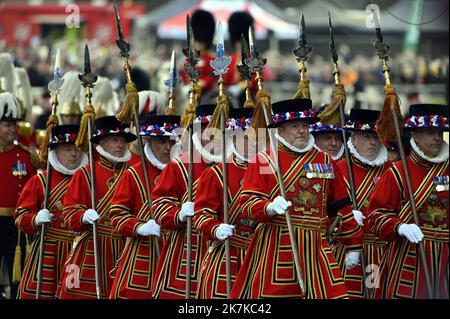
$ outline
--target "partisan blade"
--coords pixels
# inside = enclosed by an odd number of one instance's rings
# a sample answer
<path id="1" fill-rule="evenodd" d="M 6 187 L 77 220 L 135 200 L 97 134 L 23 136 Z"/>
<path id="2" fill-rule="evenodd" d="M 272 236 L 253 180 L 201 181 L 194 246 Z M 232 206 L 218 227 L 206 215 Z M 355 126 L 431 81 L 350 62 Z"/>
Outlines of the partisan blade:
<path id="1" fill-rule="evenodd" d="M 251 78 L 251 73 L 249 68 L 246 63 L 246 61 L 248 57 L 248 48 L 244 34 L 241 34 L 241 65 L 237 65 L 236 67 L 238 71 L 241 75 L 244 80 L 250 80 Z"/>
<path id="2" fill-rule="evenodd" d="M 246 64 L 249 68 L 251 73 L 257 73 L 262 72 L 267 61 L 265 58 L 261 58 L 259 54 L 259 52 L 253 40 L 253 31 L 250 25 L 248 33 L 249 35 L 249 45 L 250 57 L 245 60 Z"/>
<path id="3" fill-rule="evenodd" d="M 308 44 L 306 40 L 305 27 L 305 22 L 303 14 L 302 13 L 301 18 L 299 25 L 299 37 L 298 42 L 299 46 L 297 48 L 293 49 L 293 52 L 296 57 L 298 62 L 303 61 L 307 61 L 309 55 L 312 51 L 312 46 Z"/>
<path id="4" fill-rule="evenodd" d="M 229 69 L 228 68 L 231 62 L 231 57 L 225 55 L 225 51 L 223 35 L 222 26 L 221 22 L 219 21 L 217 26 L 217 30 L 216 34 L 217 38 L 216 53 L 216 59 L 210 61 L 210 65 L 214 70 L 214 74 L 217 75 L 223 75 L 227 73 Z"/>
<path id="5" fill-rule="evenodd" d="M 119 14 L 117 4 L 118 3 L 114 2 L 114 6 L 115 16 L 117 28 L 118 35 L 118 39 L 116 39 L 116 43 L 120 51 L 122 56 L 126 58 L 129 58 L 129 54 L 130 48 L 129 43 L 127 43 L 124 37 L 121 25 L 120 17 Z"/>
<path id="6" fill-rule="evenodd" d="M 172 52 L 170 69 L 169 70 L 169 77 L 168 79 L 164 81 L 164 83 L 167 87 L 170 94 L 171 94 L 175 91 L 177 87 L 180 82 L 177 76 L 178 74 L 176 66 L 176 54 L 174 49 Z"/>
<path id="7" fill-rule="evenodd" d="M 48 87 L 49 91 L 54 94 L 57 94 L 62 86 L 64 82 L 64 79 L 62 78 L 63 74 L 63 71 L 61 67 L 60 51 L 58 47 L 55 59 L 55 64 L 53 76 L 53 80 L 49 82 Z"/>
<path id="8" fill-rule="evenodd" d="M 89 49 L 87 44 L 85 45 L 84 60 L 84 74 L 79 74 L 78 76 L 80 80 L 83 84 L 83 86 L 87 87 L 88 86 L 92 87 L 95 82 L 97 81 L 97 77 L 96 75 L 91 73 L 90 58 Z"/>
<path id="9" fill-rule="evenodd" d="M 329 45 L 332 56 L 333 62 L 336 63 L 338 62 L 338 56 L 335 47 L 333 31 L 333 29 L 331 21 L 331 17 L 330 12 L 328 12 L 329 18 L 329 25 L 330 41 Z"/>
<path id="10" fill-rule="evenodd" d="M 197 68 L 198 58 L 200 54 L 199 50 L 195 50 L 195 43 L 189 14 L 186 17 L 187 47 L 183 48 L 182 52 L 186 57 L 186 61 L 184 66 L 188 80 L 195 83 L 198 83 L 200 75 L 200 71 Z"/>

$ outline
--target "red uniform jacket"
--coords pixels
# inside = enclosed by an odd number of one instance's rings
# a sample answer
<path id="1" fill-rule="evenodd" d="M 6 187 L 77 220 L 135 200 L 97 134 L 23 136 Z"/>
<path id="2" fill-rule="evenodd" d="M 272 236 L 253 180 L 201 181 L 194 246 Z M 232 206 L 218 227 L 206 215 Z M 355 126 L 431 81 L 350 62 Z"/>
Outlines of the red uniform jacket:
<path id="1" fill-rule="evenodd" d="M 398 227 L 403 223 L 414 223 L 404 172 L 401 162 L 397 162 L 382 175 L 373 192 L 370 200 L 368 221 L 372 231 L 382 239 L 390 242 L 380 266 L 380 281 L 375 293 L 376 297 L 387 298 L 427 298 L 427 292 L 424 272 L 418 250 L 418 245 L 412 244 L 404 237 L 398 234 Z M 412 151 L 411 156 L 407 158 L 407 164 L 417 210 L 418 222 L 424 236 L 421 246 L 424 252 L 431 278 L 431 282 L 436 294 L 431 298 L 448 298 L 448 277 L 449 239 L 449 190 L 440 191 L 434 181 L 434 177 L 449 176 L 448 159 L 442 163 L 431 163 L 419 157 L 416 153 Z"/>
<path id="2" fill-rule="evenodd" d="M 385 243 L 371 232 L 368 223 L 367 218 L 369 203 L 369 198 L 376 184 L 381 176 L 391 165 L 389 161 L 379 166 L 371 166 L 363 163 L 359 160 L 352 156 L 352 169 L 356 190 L 357 208 L 367 217 L 362 228 L 353 222 L 348 224 L 348 220 L 343 219 L 341 232 L 337 237 L 338 243 L 332 246 L 332 248 L 339 265 L 345 274 L 345 279 L 350 298 L 365 298 L 364 294 L 363 277 L 361 264 L 351 269 L 346 269 L 345 264 L 345 254 L 349 248 L 339 243 L 339 236 L 349 237 L 354 236 L 361 239 L 363 241 L 365 265 L 379 265 L 382 256 L 384 251 Z M 343 174 L 349 196 L 351 196 L 350 183 L 346 158 L 338 161 L 337 165 Z M 353 219 L 352 214 L 347 217 Z"/>
<path id="3" fill-rule="evenodd" d="M 178 217 L 182 204 L 187 201 L 188 197 L 187 189 L 188 183 L 188 162 L 189 158 L 187 153 L 183 153 L 177 158 L 169 162 L 162 172 L 158 183 L 153 193 L 153 201 L 155 217 L 156 222 L 164 229 L 169 230 L 168 236 L 161 253 L 153 283 L 153 294 L 154 298 L 170 299 L 175 298 L 181 299 L 185 298 L 186 272 L 186 223 L 180 223 Z M 191 295 L 194 299 L 196 295 L 199 271 L 203 257 L 206 251 L 207 241 L 192 227 L 191 279 Z M 197 181 L 201 174 L 208 166 L 204 161 L 197 163 L 193 163 L 193 201 L 195 197 Z"/>
<path id="4" fill-rule="evenodd" d="M 0 217 L 12 217 L 19 197 L 27 181 L 36 174 L 36 169 L 35 167 L 36 163 L 32 162 L 31 153 L 29 149 L 21 144 L 13 145 L 5 150 L 0 150 L 0 162 L 1 166 L 0 173 L 0 194 L 1 192 L 0 201 Z"/>
<path id="5" fill-rule="evenodd" d="M 45 236 L 43 267 L 43 279 L 41 289 L 41 298 L 48 299 L 54 298 L 64 270 L 63 266 L 69 254 L 72 242 L 74 238 L 73 233 L 68 230 L 64 222 L 63 211 L 63 202 L 67 188 L 72 176 L 63 174 L 53 169 L 51 173 L 49 203 L 47 208 L 53 215 L 51 223 L 47 226 Z M 21 281 L 19 295 L 19 299 L 33 299 L 36 297 L 37 283 L 37 276 L 39 257 L 40 233 L 41 226 L 36 226 L 34 221 L 39 210 L 43 208 L 44 202 L 47 170 L 32 177 L 27 183 L 19 199 L 17 209 L 15 213 L 16 224 L 20 229 L 29 235 L 35 236 L 33 242 L 31 253 L 26 262 Z"/>
<path id="6" fill-rule="evenodd" d="M 142 237 L 137 234 L 137 229 L 151 219 L 147 206 L 147 199 L 143 170 L 140 162 L 127 170 L 121 178 L 114 193 L 112 200 L 110 214 L 110 218 L 114 229 L 117 229 L 120 235 L 128 239 L 117 266 L 117 270 L 110 295 L 110 299 L 124 298 L 137 299 L 150 299 L 152 295 L 151 291 L 153 278 L 156 268 L 157 261 L 155 241 L 155 237 Z M 147 161 L 146 165 L 151 191 L 153 190 L 159 178 L 161 171 Z"/>
<path id="7" fill-rule="evenodd" d="M 225 246 L 224 241 L 220 241 L 214 236 L 218 226 L 224 222 L 223 207 L 223 179 L 222 164 L 217 164 L 204 172 L 200 178 L 196 194 L 194 225 L 205 238 L 213 241 L 202 263 L 199 285 L 199 299 L 207 299 L 226 298 L 226 267 Z M 257 223 L 247 218 L 242 218 L 239 200 L 241 194 L 243 177 L 248 164 L 237 162 L 234 156 L 233 161 L 227 164 L 228 188 L 228 224 L 235 225 L 234 235 L 230 237 L 231 252 L 230 253 L 232 283 L 235 280 L 237 273 L 241 266 L 248 245 Z"/>
<path id="8" fill-rule="evenodd" d="M 80 234 L 74 240 L 70 255 L 66 263 L 66 273 L 63 279 L 60 298 L 96 298 L 94 263 L 94 250 L 92 232 L 92 227 L 82 223 L 82 217 L 85 211 L 91 207 L 90 166 L 89 164 L 75 172 L 69 185 L 64 202 L 64 216 L 69 229 Z M 115 264 L 123 245 L 116 231 L 112 228 L 109 218 L 109 211 L 113 192 L 119 179 L 129 166 L 125 163 L 114 164 L 100 155 L 100 160 L 95 162 L 95 173 L 96 211 L 101 216 L 97 223 L 100 264 L 101 265 L 100 274 L 101 280 L 100 287 L 102 298 L 108 298 L 113 280 L 109 275 Z"/>
<path id="9" fill-rule="evenodd" d="M 327 221 L 327 202 L 340 200 L 348 196 L 340 173 L 330 156 L 313 148 L 303 153 L 293 152 L 280 143 L 278 151 L 279 164 L 283 177 L 287 199 L 293 203 L 289 209 L 299 251 L 300 266 L 306 291 L 306 298 L 343 298 L 347 296 L 347 291 L 338 265 L 329 247 L 325 236 Z M 241 200 L 243 214 L 261 223 L 256 230 L 232 290 L 231 298 L 298 297 L 302 297 L 295 270 L 290 239 L 285 216 L 268 216 L 266 206 L 280 194 L 278 186 L 273 162 L 270 158 L 270 151 L 257 154 L 255 163 L 250 163 L 245 175 Z M 326 164 L 334 170 L 334 178 L 307 177 L 304 164 Z M 340 212 L 345 216 L 351 213 L 351 208 L 347 207 Z M 348 244 L 352 244 L 352 237 Z"/>

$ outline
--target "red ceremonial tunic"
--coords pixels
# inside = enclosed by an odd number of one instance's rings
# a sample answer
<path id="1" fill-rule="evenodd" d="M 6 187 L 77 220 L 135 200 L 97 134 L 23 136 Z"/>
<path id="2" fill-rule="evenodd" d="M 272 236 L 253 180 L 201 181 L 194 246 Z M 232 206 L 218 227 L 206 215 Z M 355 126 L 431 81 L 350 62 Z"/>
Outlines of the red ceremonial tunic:
<path id="1" fill-rule="evenodd" d="M 284 182 L 287 200 L 291 201 L 292 205 L 289 209 L 294 230 L 294 236 L 297 241 L 300 264 L 305 288 L 305 297 L 310 299 L 327 298 L 347 298 L 347 292 L 341 272 L 326 239 L 327 203 L 343 199 L 347 196 L 341 175 L 330 156 L 313 148 L 303 153 L 293 152 L 280 143 L 278 151 L 278 159 Z M 270 152 L 266 151 L 258 154 L 254 163 L 250 163 L 245 175 L 241 200 L 243 213 L 260 223 L 251 241 L 242 266 L 237 276 L 231 295 L 233 299 L 249 298 L 292 297 L 302 297 L 295 269 L 290 239 L 285 216 L 267 216 L 266 206 L 277 197 L 280 193 Z M 307 178 L 304 164 L 320 163 L 332 165 L 335 178 Z M 345 216 L 352 213 L 349 206 L 340 212 Z M 347 244 L 352 245 L 354 238 L 349 238 Z"/>
<path id="2" fill-rule="evenodd" d="M 152 236 L 148 237 L 142 237 L 137 234 L 137 229 L 151 219 L 148 209 L 146 191 L 143 170 L 140 162 L 125 172 L 118 183 L 112 199 L 110 213 L 110 217 L 113 228 L 117 230 L 121 236 L 126 237 L 126 242 L 125 247 L 118 262 L 117 269 L 109 299 L 123 298 L 136 299 L 150 299 L 152 296 L 151 290 L 153 278 L 156 269 L 157 261 L 157 257 L 155 241 L 156 237 Z M 151 190 L 154 188 L 159 178 L 161 171 L 147 161 L 146 166 Z"/>
<path id="3" fill-rule="evenodd" d="M 397 162 L 382 175 L 374 190 L 370 200 L 368 221 L 372 231 L 382 239 L 388 241 L 385 254 L 382 259 L 379 271 L 380 277 L 379 285 L 375 292 L 375 297 L 388 298 L 427 298 L 427 291 L 424 271 L 418 251 L 418 245 L 410 243 L 406 238 L 398 234 L 398 227 L 403 223 L 414 223 L 405 177 L 401 162 Z M 413 151 L 407 159 L 407 163 L 415 201 L 420 227 L 424 235 L 421 245 L 424 252 L 430 274 L 431 284 L 434 291 L 433 299 L 440 298 L 449 298 L 448 281 L 449 235 L 449 190 L 439 191 L 434 183 L 434 177 L 449 175 L 449 159 L 441 163 L 431 163 L 420 157 Z"/>
<path id="4" fill-rule="evenodd" d="M 75 237 L 69 257 L 66 262 L 66 272 L 63 277 L 61 293 L 59 297 L 63 299 L 90 298 L 96 298 L 94 250 L 92 231 L 92 226 L 83 224 L 82 217 L 85 211 L 91 207 L 90 164 L 76 171 L 68 187 L 64 202 L 64 216 L 69 229 L 80 234 Z M 100 155 L 100 160 L 95 162 L 95 179 L 96 211 L 101 216 L 97 223 L 98 235 L 98 244 L 101 284 L 100 282 L 101 298 L 108 298 L 113 280 L 108 273 L 113 269 L 119 254 L 122 250 L 123 244 L 117 233 L 112 227 L 109 218 L 109 211 L 113 193 L 119 179 L 129 166 L 125 163 L 114 164 Z"/>
<path id="5" fill-rule="evenodd" d="M 69 254 L 74 235 L 67 228 L 64 222 L 63 211 L 63 202 L 67 188 L 72 176 L 63 174 L 53 169 L 51 170 L 50 191 L 48 209 L 53 215 L 51 223 L 47 225 L 45 236 L 42 280 L 41 291 L 41 298 L 46 299 L 51 299 L 55 297 L 60 280 L 64 271 L 64 264 Z M 29 235 L 34 236 L 31 253 L 26 262 L 22 275 L 19 293 L 19 299 L 35 299 L 37 290 L 40 236 L 41 226 L 35 226 L 35 220 L 36 216 L 40 209 L 43 209 L 44 201 L 47 170 L 32 177 L 27 183 L 19 199 L 17 209 L 15 213 L 16 225 L 24 232 Z"/>
<path id="6" fill-rule="evenodd" d="M 8 217 L 12 220 L 18 199 L 27 181 L 36 174 L 36 169 L 31 160 L 30 150 L 21 144 L 16 145 L 12 144 L 11 146 L 0 151 L 0 162 L 1 166 L 0 173 L 0 194 L 1 192 L 0 201 L 0 220 L 4 217 Z M 19 169 L 23 166 L 23 171 Z M 13 244 L 15 247 L 16 243 Z"/>
<path id="7" fill-rule="evenodd" d="M 159 181 L 153 193 L 153 200 L 155 219 L 162 229 L 168 230 L 168 236 L 163 246 L 153 282 L 152 292 L 154 298 L 169 299 L 181 299 L 185 298 L 186 281 L 186 264 L 187 252 L 186 223 L 180 223 L 178 217 L 182 204 L 188 200 L 188 194 L 187 190 L 188 182 L 188 167 L 189 155 L 184 153 L 177 158 L 170 161 L 161 173 Z M 190 294 L 193 299 L 196 295 L 199 271 L 203 257 L 206 252 L 207 244 L 206 240 L 201 237 L 193 226 L 192 229 L 191 274 L 191 289 Z M 203 160 L 199 163 L 193 162 L 193 201 L 195 198 L 196 186 L 201 173 L 207 169 L 208 165 Z"/>
<path id="8" fill-rule="evenodd" d="M 10 274 L 10 278 L 13 278 L 11 273 L 14 269 L 14 263 L 16 247 L 20 242 L 21 252 L 21 261 L 19 264 L 22 270 L 26 254 L 25 244 L 27 238 L 23 233 L 18 231 L 13 217 L 17 202 L 26 183 L 30 178 L 36 174 L 36 167 L 38 167 L 37 156 L 35 157 L 29 148 L 19 143 L 15 142 L 7 146 L 0 146 L 0 220 L 0 259 L 4 260 Z M 11 296 L 16 297 L 18 292 L 18 284 L 11 284 Z"/>
<path id="9" fill-rule="evenodd" d="M 369 204 L 369 197 L 382 174 L 391 166 L 391 162 L 387 162 L 379 166 L 372 166 L 363 163 L 353 156 L 351 158 L 353 175 L 356 191 L 357 209 L 363 213 L 366 218 L 361 233 L 361 228 L 353 222 L 347 228 L 348 220 L 342 219 L 342 235 L 345 237 L 354 236 L 362 239 L 366 267 L 370 265 L 379 265 L 386 243 L 374 235 L 370 230 L 367 220 L 367 216 Z M 364 294 L 363 277 L 361 265 L 355 267 L 347 270 L 345 264 L 345 255 L 348 250 L 346 245 L 342 245 L 339 241 L 339 234 L 337 237 L 337 243 L 332 245 L 333 252 L 345 276 L 345 280 L 348 292 L 350 298 L 365 298 Z M 350 184 L 347 163 L 347 159 L 342 159 L 336 163 L 343 175 L 349 196 L 351 196 Z M 353 219 L 353 214 L 347 217 Z"/>
<path id="10" fill-rule="evenodd" d="M 223 182 L 222 164 L 217 164 L 204 172 L 200 178 L 196 194 L 194 225 L 200 232 L 204 238 L 213 241 L 207 252 L 202 263 L 198 288 L 198 299 L 226 298 L 226 268 L 225 241 L 218 240 L 215 235 L 218 226 L 224 221 L 223 208 Z M 241 209 L 239 201 L 241 194 L 243 177 L 248 163 L 238 163 L 233 155 L 233 161 L 227 164 L 228 188 L 228 224 L 235 225 L 234 235 L 230 237 L 231 282 L 233 283 L 240 268 L 245 255 L 246 249 L 253 233 L 253 229 L 257 223 L 247 218 L 241 218 Z"/>

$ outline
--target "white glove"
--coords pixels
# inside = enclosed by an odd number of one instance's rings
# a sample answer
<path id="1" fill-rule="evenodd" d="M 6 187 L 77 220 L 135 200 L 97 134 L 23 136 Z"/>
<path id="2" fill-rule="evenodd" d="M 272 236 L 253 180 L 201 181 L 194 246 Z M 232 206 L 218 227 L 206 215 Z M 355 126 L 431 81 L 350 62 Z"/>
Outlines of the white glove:
<path id="1" fill-rule="evenodd" d="M 352 210 L 352 211 L 354 218 L 359 226 L 363 226 L 364 221 L 366 217 L 365 217 L 361 211 L 357 210 Z"/>
<path id="2" fill-rule="evenodd" d="M 405 237 L 412 243 L 416 244 L 420 242 L 423 238 L 424 236 L 420 228 L 415 224 L 401 224 L 398 229 L 398 234 Z"/>
<path id="3" fill-rule="evenodd" d="M 188 217 L 190 217 L 194 216 L 194 203 L 192 202 L 186 202 L 183 204 L 178 217 L 180 222 L 184 223 L 186 222 Z"/>
<path id="4" fill-rule="evenodd" d="M 234 225 L 231 225 L 223 223 L 219 225 L 216 231 L 215 235 L 217 239 L 222 241 L 233 235 L 233 231 L 235 227 Z"/>
<path id="5" fill-rule="evenodd" d="M 41 209 L 38 213 L 35 218 L 35 224 L 38 226 L 42 225 L 44 223 L 50 223 L 53 216 L 54 215 L 50 213 L 48 209 Z"/>
<path id="6" fill-rule="evenodd" d="M 351 251 L 346 254 L 345 261 L 346 267 L 347 269 L 351 269 L 358 265 L 360 257 L 360 251 Z"/>
<path id="7" fill-rule="evenodd" d="M 267 205 L 267 214 L 270 216 L 280 215 L 284 215 L 288 207 L 292 205 L 290 201 L 285 200 L 282 196 L 277 196 L 272 202 Z"/>
<path id="8" fill-rule="evenodd" d="M 158 237 L 160 236 L 160 226 L 154 221 L 156 220 L 151 219 L 144 224 L 140 226 L 139 227 L 137 230 L 137 234 L 141 236 L 150 236 L 152 235 Z"/>
<path id="9" fill-rule="evenodd" d="M 87 209 L 89 210 L 86 210 L 84 214 L 83 213 L 82 222 L 85 224 L 91 224 L 91 225 L 100 218 L 100 217 L 95 210 L 91 209 Z"/>

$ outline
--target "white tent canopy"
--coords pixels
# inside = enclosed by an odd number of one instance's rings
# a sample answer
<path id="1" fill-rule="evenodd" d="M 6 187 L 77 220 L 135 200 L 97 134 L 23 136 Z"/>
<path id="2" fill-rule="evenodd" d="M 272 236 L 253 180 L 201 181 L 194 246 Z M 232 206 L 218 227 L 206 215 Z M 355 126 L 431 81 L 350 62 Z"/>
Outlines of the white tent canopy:
<path id="1" fill-rule="evenodd" d="M 139 22 L 139 25 L 157 25 L 157 33 L 160 38 L 181 39 L 185 39 L 186 35 L 186 14 L 190 15 L 197 9 L 203 9 L 211 12 L 217 21 L 222 21 L 223 23 L 225 37 L 229 36 L 228 35 L 226 22 L 231 14 L 236 11 L 245 11 L 250 13 L 255 20 L 255 34 L 256 38 L 262 38 L 267 36 L 268 30 L 272 30 L 278 39 L 290 39 L 298 36 L 298 28 L 296 24 L 288 22 L 268 10 L 262 5 L 257 2 L 242 0 L 236 0 L 222 1 L 218 0 L 186 1 L 173 1 L 157 11 L 151 12 Z M 168 16 L 171 11 L 172 15 Z"/>
<path id="2" fill-rule="evenodd" d="M 173 0 L 156 10 L 137 20 L 138 26 L 145 28 L 152 26 L 157 27 L 157 33 L 160 38 L 185 39 L 186 35 L 185 19 L 187 15 L 199 8 L 212 12 L 216 19 L 226 22 L 230 14 L 235 11 L 241 10 L 249 12 L 254 18 L 256 28 L 255 33 L 257 38 L 263 38 L 267 36 L 268 30 L 272 30 L 278 39 L 296 39 L 298 35 L 298 22 L 290 20 L 282 10 L 266 0 Z M 346 7 L 340 6 L 338 2 L 327 0 L 299 1 L 296 20 L 298 21 L 302 12 L 305 16 L 306 28 L 328 28 L 328 12 L 331 13 L 334 27 L 341 27 L 373 33 L 373 29 L 367 26 L 368 14 L 367 9 L 360 6 Z M 379 6 L 382 31 L 387 32 L 404 32 L 408 25 L 411 4 L 411 0 L 399 0 L 389 3 L 388 7 Z M 448 2 L 433 0 L 423 1 L 421 25 L 420 26 L 421 31 L 448 31 Z M 223 23 L 225 33 L 227 37 L 227 24 Z"/>

